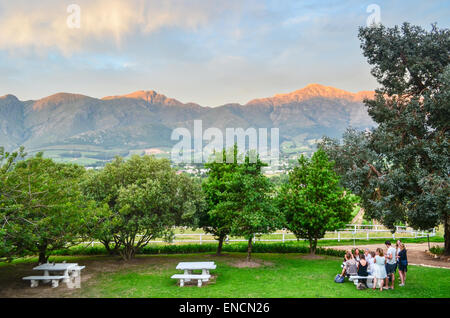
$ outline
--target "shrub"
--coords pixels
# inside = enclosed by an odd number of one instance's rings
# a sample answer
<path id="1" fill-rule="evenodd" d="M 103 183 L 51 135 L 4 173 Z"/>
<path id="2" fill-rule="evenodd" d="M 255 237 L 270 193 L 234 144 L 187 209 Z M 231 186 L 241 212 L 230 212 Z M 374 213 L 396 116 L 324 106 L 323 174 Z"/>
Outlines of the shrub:
<path id="1" fill-rule="evenodd" d="M 215 253 L 217 249 L 217 244 L 184 244 L 182 245 L 148 245 L 139 250 L 138 254 L 152 255 L 159 254 L 182 254 L 205 253 Z M 308 246 L 297 244 L 299 243 L 254 243 L 253 252 L 258 253 L 309 253 L 310 251 Z M 52 253 L 52 255 L 102 255 L 107 254 L 106 249 L 102 246 L 87 247 L 85 246 L 78 246 L 73 248 L 57 250 Z M 236 252 L 247 253 L 247 243 L 234 243 L 225 245 L 223 247 L 223 252 Z M 319 247 L 316 251 L 317 254 L 322 255 L 326 255 L 340 257 L 344 257 L 345 251 Z"/>
<path id="2" fill-rule="evenodd" d="M 436 246 L 434 246 L 430 248 L 430 252 L 434 254 L 440 255 L 444 253 L 444 248 L 442 247 Z"/>

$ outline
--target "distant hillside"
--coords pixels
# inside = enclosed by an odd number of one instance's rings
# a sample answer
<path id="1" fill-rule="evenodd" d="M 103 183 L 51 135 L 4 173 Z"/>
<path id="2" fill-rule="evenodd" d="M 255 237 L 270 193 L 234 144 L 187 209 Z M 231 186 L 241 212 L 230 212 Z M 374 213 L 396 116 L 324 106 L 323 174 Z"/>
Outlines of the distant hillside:
<path id="1" fill-rule="evenodd" d="M 123 96 L 110 96 L 99 99 L 77 94 L 60 93 L 34 101 L 21 101 L 11 95 L 0 97 L 0 144 L 11 151 L 23 144 L 29 152 L 41 150 L 50 151 L 64 151 L 66 158 L 71 151 L 107 152 L 110 157 L 115 153 L 139 152 L 149 148 L 170 147 L 175 143 L 169 139 L 172 131 L 175 127 L 184 127 L 192 129 L 194 120 L 199 119 L 203 120 L 203 129 L 216 126 L 225 132 L 225 128 L 267 128 L 278 127 L 280 131 L 280 141 L 283 152 L 288 153 L 311 150 L 311 143 L 325 134 L 334 137 L 339 137 L 348 125 L 362 129 L 374 125 L 362 102 L 364 98 L 372 98 L 373 92 L 352 93 L 342 90 L 317 84 L 311 84 L 302 89 L 286 94 L 280 94 L 267 98 L 255 99 L 244 105 L 238 104 L 228 104 L 218 107 L 206 107 L 191 103 L 184 103 L 152 91 L 139 91 Z"/>

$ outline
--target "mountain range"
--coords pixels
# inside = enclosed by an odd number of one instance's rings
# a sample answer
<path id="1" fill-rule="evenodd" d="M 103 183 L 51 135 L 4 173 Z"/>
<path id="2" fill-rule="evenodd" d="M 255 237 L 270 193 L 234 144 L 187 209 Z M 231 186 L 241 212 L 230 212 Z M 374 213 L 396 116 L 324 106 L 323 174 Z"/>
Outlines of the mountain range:
<path id="1" fill-rule="evenodd" d="M 99 152 L 118 153 L 151 148 L 170 147 L 176 142 L 170 140 L 172 130 L 177 127 L 184 127 L 192 130 L 194 120 L 202 119 L 204 130 L 209 127 L 216 127 L 225 132 L 225 128 L 279 128 L 282 151 L 289 153 L 302 149 L 307 150 L 314 140 L 326 135 L 339 138 L 347 126 L 363 129 L 374 125 L 363 103 L 364 98 L 372 98 L 374 93 L 369 91 L 355 93 L 314 83 L 303 88 L 290 93 L 252 100 L 245 104 L 231 103 L 216 107 L 203 106 L 193 103 L 184 103 L 153 91 L 139 91 L 126 95 L 105 97 L 100 99 L 78 94 L 60 93 L 37 100 L 22 101 L 12 95 L 0 96 L 0 146 L 4 146 L 7 150 L 14 150 L 23 144 L 28 152 L 41 151 L 69 151 L 80 150 Z"/>

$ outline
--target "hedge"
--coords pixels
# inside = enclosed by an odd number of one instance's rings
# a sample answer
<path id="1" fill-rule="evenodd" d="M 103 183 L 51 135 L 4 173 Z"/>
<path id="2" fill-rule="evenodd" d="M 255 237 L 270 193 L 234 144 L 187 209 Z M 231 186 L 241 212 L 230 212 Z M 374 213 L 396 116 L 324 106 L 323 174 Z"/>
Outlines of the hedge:
<path id="1" fill-rule="evenodd" d="M 184 244 L 182 245 L 148 245 L 140 249 L 137 254 L 153 255 L 158 254 L 182 254 L 205 253 L 215 253 L 217 249 L 217 244 Z M 293 243 L 272 243 L 268 244 L 262 243 L 254 243 L 252 250 L 253 253 L 309 253 L 309 247 Z M 56 250 L 51 253 L 51 255 L 103 255 L 107 254 L 106 249 L 102 246 L 87 247 L 81 246 L 66 249 Z M 244 243 L 225 244 L 222 249 L 223 252 L 238 252 L 247 253 L 247 244 Z M 316 250 L 316 254 L 343 257 L 345 253 L 345 251 L 319 247 Z"/>

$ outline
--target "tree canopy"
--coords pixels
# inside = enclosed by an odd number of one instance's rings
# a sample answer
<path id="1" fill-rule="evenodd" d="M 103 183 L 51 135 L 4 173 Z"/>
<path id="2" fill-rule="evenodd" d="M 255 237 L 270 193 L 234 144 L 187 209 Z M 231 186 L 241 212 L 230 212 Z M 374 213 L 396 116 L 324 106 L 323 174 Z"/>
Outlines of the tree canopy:
<path id="1" fill-rule="evenodd" d="M 326 232 L 342 228 L 346 223 L 350 221 L 354 201 L 353 197 L 346 193 L 339 183 L 339 177 L 333 170 L 334 162 L 329 161 L 328 157 L 324 151 L 320 149 L 313 154 L 311 159 L 306 158 L 302 155 L 298 161 L 298 165 L 289 173 L 289 182 L 281 187 L 278 197 L 278 204 L 280 211 L 284 214 L 286 227 L 299 238 L 308 240 L 310 245 L 310 250 L 311 254 L 315 254 L 318 239 L 323 238 Z"/>
<path id="2" fill-rule="evenodd" d="M 201 226 L 205 232 L 213 234 L 219 243 L 218 245 L 217 254 L 220 255 L 224 240 L 231 232 L 231 227 L 235 213 L 227 195 L 227 190 L 229 182 L 236 171 L 238 167 L 238 150 L 236 145 L 234 148 L 228 150 L 224 149 L 218 153 L 214 153 L 211 159 L 204 166 L 208 169 L 207 178 L 203 183 L 202 188 L 205 196 L 206 208 L 200 214 L 198 218 Z M 226 161 L 227 154 L 234 159 Z"/>
<path id="3" fill-rule="evenodd" d="M 78 242 L 83 231 L 83 225 L 90 207 L 90 201 L 85 201 L 80 188 L 80 181 L 85 171 L 83 167 L 69 164 L 58 164 L 49 159 L 44 159 L 40 153 L 36 156 L 17 162 L 12 170 L 6 171 L 6 178 L 3 178 L 2 190 L 8 192 L 7 199 L 2 202 L 3 233 L 7 248 L 5 256 L 32 254 L 39 254 L 39 263 L 47 260 L 49 251 L 62 248 Z"/>
<path id="4" fill-rule="evenodd" d="M 450 31 L 433 25 L 430 31 L 406 23 L 399 27 L 388 28 L 380 25 L 360 29 L 359 36 L 363 52 L 372 68 L 372 73 L 381 85 L 376 91 L 374 99 L 365 101 L 370 115 L 378 126 L 367 132 L 347 131 L 343 139 L 343 143 L 326 138 L 320 146 L 338 163 L 338 170 L 342 175 L 344 185 L 363 198 L 363 205 L 367 212 L 367 216 L 377 219 L 392 229 L 397 222 L 405 222 L 415 228 L 426 230 L 444 223 L 446 255 L 450 253 L 450 234 L 449 173 L 450 169 L 449 152 L 450 84 Z"/>
<path id="5" fill-rule="evenodd" d="M 251 259 L 253 239 L 255 236 L 266 233 L 270 233 L 280 228 L 282 224 L 281 216 L 274 205 L 274 195 L 273 186 L 268 178 L 263 175 L 261 168 L 267 165 L 261 161 L 257 155 L 247 154 L 242 164 L 239 164 L 237 169 L 229 175 L 227 182 L 227 187 L 225 194 L 227 197 L 229 208 L 237 212 L 233 218 L 231 226 L 231 234 L 235 236 L 244 236 L 248 241 L 247 260 Z"/>
<path id="6" fill-rule="evenodd" d="M 87 196 L 95 200 L 100 204 L 108 205 L 108 211 L 101 210 L 100 222 L 98 227 L 92 226 L 92 235 L 101 240 L 108 249 L 110 244 L 114 245 L 113 249 L 117 250 L 125 260 L 132 259 L 138 250 L 149 243 L 149 241 L 158 237 L 164 237 L 169 240 L 173 234 L 173 227 L 192 224 L 197 210 L 201 208 L 203 201 L 200 185 L 194 182 L 190 177 L 183 174 L 178 175 L 175 170 L 171 168 L 170 163 L 167 159 L 159 159 L 149 156 L 134 156 L 129 161 L 118 157 L 99 172 L 92 174 L 84 185 L 84 190 Z"/>

